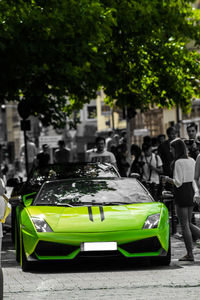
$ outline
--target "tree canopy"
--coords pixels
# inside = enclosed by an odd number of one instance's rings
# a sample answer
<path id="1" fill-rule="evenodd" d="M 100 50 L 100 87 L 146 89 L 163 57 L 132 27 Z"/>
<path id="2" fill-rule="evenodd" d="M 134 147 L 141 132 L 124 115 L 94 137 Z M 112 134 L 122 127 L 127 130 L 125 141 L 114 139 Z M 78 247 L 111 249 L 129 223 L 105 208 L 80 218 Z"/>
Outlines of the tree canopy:
<path id="1" fill-rule="evenodd" d="M 143 109 L 151 104 L 170 107 L 178 104 L 186 111 L 190 106 L 192 97 L 199 97 L 200 56 L 197 51 L 189 49 L 187 45 L 191 41 L 200 42 L 199 22 L 200 18 L 199 11 L 192 9 L 190 1 L 186 0 L 58 0 L 0 0 L 0 102 L 14 100 L 19 101 L 25 101 L 30 110 L 30 114 L 39 116 L 44 125 L 62 126 L 65 122 L 65 116 L 96 97 L 97 90 L 103 87 L 107 96 L 107 101 L 111 106 L 114 101 L 120 108 L 125 105 Z"/>

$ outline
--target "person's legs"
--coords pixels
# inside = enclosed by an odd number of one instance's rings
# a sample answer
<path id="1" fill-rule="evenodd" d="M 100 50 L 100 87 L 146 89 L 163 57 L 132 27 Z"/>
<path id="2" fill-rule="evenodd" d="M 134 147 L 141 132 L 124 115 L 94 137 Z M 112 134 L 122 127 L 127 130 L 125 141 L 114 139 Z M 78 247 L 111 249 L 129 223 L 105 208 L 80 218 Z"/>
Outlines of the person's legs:
<path id="1" fill-rule="evenodd" d="M 189 207 L 189 222 L 190 228 L 192 235 L 195 239 L 195 240 L 200 239 L 200 228 L 195 225 L 194 224 L 192 221 L 193 217 L 192 219 L 193 213 L 193 207 Z"/>
<path id="2" fill-rule="evenodd" d="M 193 243 L 192 234 L 190 228 L 190 218 L 189 214 L 190 212 L 190 208 L 188 207 L 181 207 L 177 205 L 176 207 L 177 213 L 180 223 L 183 236 L 183 237 L 187 252 L 187 255 L 192 258 L 193 256 Z"/>

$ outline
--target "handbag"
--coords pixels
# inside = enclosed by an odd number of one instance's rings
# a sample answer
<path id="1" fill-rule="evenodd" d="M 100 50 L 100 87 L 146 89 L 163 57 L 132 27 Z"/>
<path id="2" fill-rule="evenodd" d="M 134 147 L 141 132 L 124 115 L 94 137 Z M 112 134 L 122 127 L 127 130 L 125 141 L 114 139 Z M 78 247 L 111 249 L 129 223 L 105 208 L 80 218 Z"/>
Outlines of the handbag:
<path id="1" fill-rule="evenodd" d="M 1 223 L 5 223 L 6 219 L 10 213 L 11 211 L 11 205 L 10 205 L 8 197 L 4 194 L 2 196 L 5 202 L 5 209 L 3 218 L 1 219 L 0 220 Z"/>

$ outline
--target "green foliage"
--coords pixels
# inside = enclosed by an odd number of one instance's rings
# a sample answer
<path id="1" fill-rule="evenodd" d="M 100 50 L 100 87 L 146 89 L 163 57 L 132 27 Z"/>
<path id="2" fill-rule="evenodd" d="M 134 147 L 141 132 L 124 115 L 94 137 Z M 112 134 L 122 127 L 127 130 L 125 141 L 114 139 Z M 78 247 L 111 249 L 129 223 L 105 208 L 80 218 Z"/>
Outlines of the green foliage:
<path id="1" fill-rule="evenodd" d="M 190 40 L 199 40 L 199 12 L 192 9 L 190 1 L 164 0 L 155 0 L 151 1 L 145 0 L 137 1 L 133 1 L 104 1 L 106 6 L 111 2 L 116 12 L 117 26 L 113 30 L 113 44 L 108 50 L 107 63 L 109 71 L 110 82 L 104 82 L 105 92 L 109 99 L 117 99 L 117 104 L 122 107 L 125 105 L 135 108 L 148 108 L 150 103 L 163 107 L 164 106 L 169 107 L 179 104 L 185 112 L 190 108 L 192 97 L 199 97 L 199 86 L 200 64 L 199 66 L 200 57 L 196 50 L 192 51 L 186 47 Z"/>
<path id="2" fill-rule="evenodd" d="M 98 49 L 99 45 L 105 43 L 111 35 L 111 26 L 114 22 L 112 14 L 112 9 L 107 9 L 102 7 L 99 1 L 89 0 L 78 1 L 74 0 L 44 1 L 22 1 L 24 0 L 13 1 L 1 0 L 0 5 L 0 65 L 1 69 L 0 80 L 0 96 L 2 100 L 15 100 L 20 101 L 24 98 L 30 105 L 32 115 L 39 115 L 45 125 L 52 124 L 59 127 L 65 124 L 66 113 L 70 113 L 76 107 L 77 109 L 81 107 L 83 103 L 88 102 L 92 98 L 96 98 L 96 92 L 99 87 L 105 66 L 104 57 L 98 53 Z M 66 106 L 67 100 L 69 104 Z"/>
<path id="3" fill-rule="evenodd" d="M 30 107 L 30 113 L 39 116 L 45 126 L 51 124 L 55 127 L 62 127 L 65 123 L 66 114 L 70 114 L 75 110 L 81 109 L 83 105 L 96 97 L 96 91 L 103 85 L 110 106 L 115 99 L 119 107 L 126 105 L 134 109 L 139 108 L 145 109 L 151 103 L 168 107 L 178 104 L 186 111 L 190 108 L 192 97 L 199 97 L 200 57 L 196 50 L 187 49 L 187 45 L 190 40 L 200 44 L 199 22 L 200 18 L 199 10 L 193 10 L 189 0 L 53 0 L 0 0 L 0 94 L 1 102 L 8 100 L 27 101 Z"/>

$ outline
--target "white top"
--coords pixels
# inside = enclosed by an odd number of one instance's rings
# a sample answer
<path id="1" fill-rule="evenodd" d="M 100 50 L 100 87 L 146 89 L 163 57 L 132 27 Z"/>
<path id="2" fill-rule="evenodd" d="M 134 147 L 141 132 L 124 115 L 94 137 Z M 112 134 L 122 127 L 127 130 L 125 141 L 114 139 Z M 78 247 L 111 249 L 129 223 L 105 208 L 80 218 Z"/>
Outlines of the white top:
<path id="1" fill-rule="evenodd" d="M 108 152 L 109 150 L 110 152 L 111 148 L 113 142 L 113 139 L 110 137 L 109 136 L 106 140 L 106 148 Z"/>
<path id="2" fill-rule="evenodd" d="M 179 187 L 184 183 L 192 182 L 193 183 L 193 187 L 195 192 L 197 191 L 197 187 L 195 181 L 194 182 L 195 166 L 195 161 L 193 158 L 189 157 L 188 159 L 178 159 L 175 163 L 173 175 L 173 180 L 176 187 Z"/>
<path id="3" fill-rule="evenodd" d="M 115 164 L 116 163 L 116 159 L 113 153 L 108 151 L 104 151 L 100 153 L 96 152 L 92 152 L 88 153 L 88 161 L 91 162 L 109 163 Z"/>
<path id="4" fill-rule="evenodd" d="M 144 163 L 143 170 L 143 174 L 142 176 L 143 180 L 153 182 L 157 184 L 159 184 L 160 178 L 159 179 L 159 174 L 154 170 L 150 170 L 149 165 L 149 164 L 156 168 L 163 166 L 162 161 L 159 155 L 155 155 L 153 152 L 151 156 L 142 156 L 142 157 L 139 161 L 145 162 Z"/>
<path id="5" fill-rule="evenodd" d="M 37 150 L 35 144 L 32 142 L 27 142 L 27 151 L 28 159 L 28 163 L 33 163 L 34 160 L 36 156 L 37 152 Z M 25 145 L 22 145 L 20 151 L 20 156 L 25 155 Z"/>

